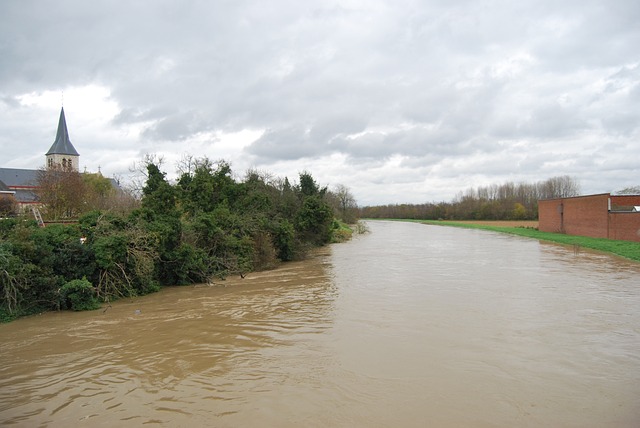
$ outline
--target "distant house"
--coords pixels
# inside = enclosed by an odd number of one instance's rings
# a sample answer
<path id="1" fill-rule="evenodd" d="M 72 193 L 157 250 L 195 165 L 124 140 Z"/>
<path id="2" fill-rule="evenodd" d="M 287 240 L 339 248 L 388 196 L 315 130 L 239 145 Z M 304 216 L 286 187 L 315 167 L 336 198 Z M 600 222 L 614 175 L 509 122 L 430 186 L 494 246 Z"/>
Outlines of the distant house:
<path id="1" fill-rule="evenodd" d="M 1 179 L 0 182 L 0 199 L 6 198 L 10 198 L 15 199 L 15 191 L 10 189 L 9 188 Z"/>
<path id="2" fill-rule="evenodd" d="M 5 185 L 9 191 L 13 192 L 13 196 L 20 207 L 25 208 L 30 205 L 34 205 L 38 203 L 38 198 L 35 192 L 36 188 L 37 170 L 6 168 L 0 168 L 0 179 Z"/>
<path id="3" fill-rule="evenodd" d="M 539 221 L 539 230 L 546 232 L 566 233 L 566 234 L 640 242 L 640 195 L 612 195 L 608 193 L 565 198 L 548 199 L 538 201 Z"/>
<path id="4" fill-rule="evenodd" d="M 16 205 L 15 196 L 15 192 L 10 190 L 1 180 L 0 183 L 0 218 L 4 218 L 5 216 L 10 215 L 15 212 Z"/>

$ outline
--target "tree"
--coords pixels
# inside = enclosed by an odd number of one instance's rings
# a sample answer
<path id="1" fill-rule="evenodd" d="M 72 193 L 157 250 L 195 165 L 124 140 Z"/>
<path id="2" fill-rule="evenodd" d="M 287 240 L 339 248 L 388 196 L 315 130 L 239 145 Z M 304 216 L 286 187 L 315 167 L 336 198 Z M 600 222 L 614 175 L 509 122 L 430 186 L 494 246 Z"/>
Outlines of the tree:
<path id="1" fill-rule="evenodd" d="M 74 170 L 66 169 L 54 165 L 54 166 L 38 170 L 36 182 L 37 190 L 36 192 L 40 201 L 44 206 L 44 216 L 53 220 L 76 217 L 82 212 L 86 188 L 80 173 Z"/>
<path id="2" fill-rule="evenodd" d="M 0 217 L 14 217 L 17 213 L 17 202 L 13 196 L 0 196 Z"/>
<path id="3" fill-rule="evenodd" d="M 322 197 L 326 193 L 327 189 L 326 187 L 320 188 L 315 181 L 310 173 L 305 171 L 299 174 L 300 182 L 299 188 L 302 196 L 313 196 L 318 195 Z"/>
<path id="4" fill-rule="evenodd" d="M 130 189 L 132 194 L 136 197 L 139 198 L 142 194 L 143 189 L 148 178 L 148 166 L 152 164 L 157 166 L 159 169 L 164 163 L 164 157 L 154 154 L 146 153 L 140 161 L 135 162 L 129 169 L 129 170 L 133 175 L 131 179 Z"/>
<path id="5" fill-rule="evenodd" d="M 296 228 L 304 240 L 310 242 L 315 245 L 323 245 L 330 241 L 331 233 L 331 228 L 333 221 L 333 217 L 332 210 L 324 200 L 317 195 L 305 197 L 301 208 L 298 212 L 296 218 Z"/>
<path id="6" fill-rule="evenodd" d="M 148 179 L 143 189 L 142 210 L 134 211 L 131 216 L 131 221 L 139 228 L 155 238 L 156 244 L 148 246 L 158 253 L 154 263 L 157 276 L 162 280 L 163 284 L 172 283 L 174 279 L 173 267 L 167 263 L 175 259 L 175 251 L 180 245 L 182 230 L 181 213 L 177 203 L 177 189 L 166 181 L 164 173 L 154 164 L 148 164 Z M 135 233 L 136 239 L 143 235 L 143 239 L 139 239 L 135 242 L 143 242 L 146 237 L 143 233 Z M 151 250 L 145 250 L 149 255 Z M 129 230 L 134 229 L 130 226 Z M 143 265 L 139 262 L 138 266 Z"/>
<path id="7" fill-rule="evenodd" d="M 329 202 L 334 198 L 336 210 L 345 218 L 356 204 L 347 187 L 339 186 L 335 195 L 318 185 L 309 172 L 301 173 L 299 185 L 292 186 L 286 178 L 280 179 L 258 170 L 250 170 L 243 181 L 236 181 L 227 162 L 184 158 L 182 175 L 177 184 L 169 183 L 159 165 L 147 156 L 143 175 L 147 179 L 139 186 L 140 206 L 132 210 L 112 210 L 111 198 L 119 193 L 109 180 L 98 174 L 81 174 L 66 170 L 43 170 L 41 175 L 42 199 L 47 203 L 52 217 L 76 216 L 84 211 L 75 224 L 59 224 L 41 228 L 33 221 L 3 220 L 0 224 L 0 318 L 9 318 L 37 311 L 65 308 L 77 309 L 97 307 L 96 299 L 109 299 L 143 294 L 157 290 L 160 285 L 187 284 L 271 267 L 280 260 L 302 259 L 308 248 L 330 242 L 335 229 L 334 210 Z"/>
<path id="8" fill-rule="evenodd" d="M 614 192 L 615 195 L 640 195 L 640 186 L 631 186 Z"/>
<path id="9" fill-rule="evenodd" d="M 349 188 L 339 183 L 331 194 L 334 204 L 334 208 L 339 218 L 346 223 L 354 223 L 357 219 L 357 205 L 354 197 L 351 193 Z"/>
<path id="10" fill-rule="evenodd" d="M 234 203 L 238 196 L 238 187 L 231 174 L 231 167 L 228 162 L 221 160 L 214 164 L 214 163 L 205 157 L 192 162 L 195 166 L 193 173 L 183 173 L 178 182 L 178 187 L 180 190 L 180 199 L 183 205 L 183 209 L 191 215 L 197 214 L 199 212 L 211 212 L 220 204 L 227 204 Z"/>
<path id="11" fill-rule="evenodd" d="M 116 190 L 109 179 L 104 177 L 99 173 L 82 173 L 82 179 L 84 183 L 85 193 L 83 211 L 86 212 L 93 210 L 102 210 L 110 208 L 114 204 L 116 197 Z"/>
<path id="12" fill-rule="evenodd" d="M 578 181 L 568 176 L 559 176 L 557 177 L 553 177 L 543 182 L 539 185 L 540 191 L 540 199 L 544 199 L 563 198 L 577 196 L 580 194 L 580 186 Z"/>
<path id="13" fill-rule="evenodd" d="M 524 205 L 523 205 L 519 203 L 515 203 L 511 214 L 513 220 L 521 220 L 526 218 L 526 209 L 525 209 Z"/>
<path id="14" fill-rule="evenodd" d="M 161 172 L 157 165 L 152 163 L 147 166 L 148 175 L 146 183 L 142 190 L 143 197 L 142 200 L 142 206 L 157 214 L 162 214 L 173 213 L 176 207 L 176 194 L 175 189 L 165 180 L 165 173 Z"/>

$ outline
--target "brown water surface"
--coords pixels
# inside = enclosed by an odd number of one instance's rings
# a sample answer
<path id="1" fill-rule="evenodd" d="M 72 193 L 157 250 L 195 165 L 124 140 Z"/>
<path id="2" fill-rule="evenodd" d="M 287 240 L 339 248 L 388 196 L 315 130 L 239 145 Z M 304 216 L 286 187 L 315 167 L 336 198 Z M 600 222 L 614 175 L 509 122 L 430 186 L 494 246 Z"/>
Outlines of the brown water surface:
<path id="1" fill-rule="evenodd" d="M 154 295 L 114 303 L 106 311 L 49 313 L 0 326 L 0 424 L 18 426 L 129 426 L 300 427 L 460 427 L 556 427 L 640 427 L 640 265 L 617 258 L 490 232 L 393 222 L 369 222 L 372 233 L 320 250 L 311 260 L 283 265 L 280 269 L 227 280 L 213 286 L 192 286 L 166 289 Z"/>

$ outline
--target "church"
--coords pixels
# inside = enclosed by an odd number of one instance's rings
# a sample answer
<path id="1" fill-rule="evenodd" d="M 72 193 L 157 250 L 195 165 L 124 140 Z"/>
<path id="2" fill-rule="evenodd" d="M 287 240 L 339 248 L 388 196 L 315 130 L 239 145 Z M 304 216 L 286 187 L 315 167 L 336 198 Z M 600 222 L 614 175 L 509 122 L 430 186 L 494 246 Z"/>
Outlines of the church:
<path id="1" fill-rule="evenodd" d="M 37 184 L 38 170 L 32 169 L 0 168 L 0 198 L 14 198 L 18 205 L 20 211 L 25 211 L 32 207 L 36 207 L 39 202 L 36 194 Z M 60 114 L 55 141 L 45 155 L 45 165 L 49 168 L 57 167 L 67 170 L 79 171 L 79 154 L 73 145 L 70 140 L 63 107 L 62 106 Z"/>

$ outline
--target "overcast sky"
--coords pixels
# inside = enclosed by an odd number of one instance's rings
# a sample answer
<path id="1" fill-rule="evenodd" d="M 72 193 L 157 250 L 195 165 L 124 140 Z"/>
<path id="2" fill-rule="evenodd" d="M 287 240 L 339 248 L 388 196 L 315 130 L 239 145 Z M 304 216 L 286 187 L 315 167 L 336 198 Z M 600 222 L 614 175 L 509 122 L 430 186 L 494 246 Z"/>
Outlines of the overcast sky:
<path id="1" fill-rule="evenodd" d="M 640 0 L 507 0 L 503 1 L 405 0 L 271 0 L 154 1 L 70 0 L 1 0 L 0 5 L 0 167 L 37 168 L 44 165 L 44 154 L 54 141 L 60 108 L 63 103 L 71 140 L 79 153 L 81 169 L 126 178 L 133 163 L 150 153 L 165 157 L 164 171 L 173 178 L 177 162 L 186 155 L 227 160 L 240 179 L 250 167 L 297 181 L 299 172 L 309 170 L 319 184 L 348 186 L 360 205 L 448 201 L 470 187 L 508 182 L 535 182 L 563 174 L 576 178 L 585 194 L 614 191 L 640 184 Z"/>

